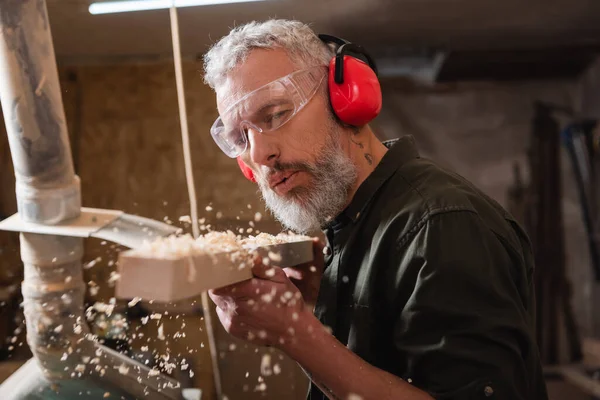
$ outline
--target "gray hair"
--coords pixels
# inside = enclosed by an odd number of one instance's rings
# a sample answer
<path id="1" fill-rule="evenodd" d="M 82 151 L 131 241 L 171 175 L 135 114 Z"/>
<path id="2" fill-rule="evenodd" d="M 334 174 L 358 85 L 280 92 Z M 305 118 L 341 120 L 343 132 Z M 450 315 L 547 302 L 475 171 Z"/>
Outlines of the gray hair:
<path id="1" fill-rule="evenodd" d="M 300 68 L 305 68 L 318 65 L 327 65 L 334 54 L 333 50 L 322 42 L 308 25 L 298 21 L 279 19 L 272 19 L 264 22 L 258 22 L 254 21 L 235 28 L 226 36 L 219 40 L 204 56 L 204 68 L 205 72 L 204 81 L 214 90 L 223 83 L 229 73 L 244 61 L 253 49 L 271 49 L 280 48 L 285 50 L 293 62 Z"/>

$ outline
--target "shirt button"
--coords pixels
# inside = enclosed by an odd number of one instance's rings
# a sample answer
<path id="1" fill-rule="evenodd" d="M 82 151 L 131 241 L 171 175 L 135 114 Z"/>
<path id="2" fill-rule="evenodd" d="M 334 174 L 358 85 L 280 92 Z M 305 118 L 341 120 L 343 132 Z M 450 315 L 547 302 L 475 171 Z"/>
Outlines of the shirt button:
<path id="1" fill-rule="evenodd" d="M 323 254 L 326 255 L 330 255 L 331 253 L 331 247 L 329 246 L 325 246 L 323 249 Z"/>
<path id="2" fill-rule="evenodd" d="M 494 393 L 494 391 L 492 387 L 490 386 L 486 386 L 484 389 L 484 393 L 486 397 L 491 397 Z"/>

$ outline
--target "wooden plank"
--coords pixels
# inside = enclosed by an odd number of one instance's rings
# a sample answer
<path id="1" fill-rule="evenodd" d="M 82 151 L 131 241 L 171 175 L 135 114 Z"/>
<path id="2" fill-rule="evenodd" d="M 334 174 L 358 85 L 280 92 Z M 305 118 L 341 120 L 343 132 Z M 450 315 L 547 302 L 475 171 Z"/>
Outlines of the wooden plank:
<path id="1" fill-rule="evenodd" d="M 138 297 L 144 300 L 151 300 L 163 302 L 170 302 L 196 296 L 207 290 L 225 286 L 251 278 L 251 257 L 249 252 L 240 253 L 228 252 L 209 254 L 200 254 L 169 259 L 146 256 L 138 251 L 126 251 L 119 254 L 118 272 L 120 277 L 116 285 L 116 298 L 128 299 Z M 256 247 L 252 248 L 260 257 L 267 258 L 271 255 L 273 264 L 283 268 L 292 266 L 312 261 L 313 257 L 312 250 L 313 246 L 312 241 L 303 240 L 295 242 Z"/>

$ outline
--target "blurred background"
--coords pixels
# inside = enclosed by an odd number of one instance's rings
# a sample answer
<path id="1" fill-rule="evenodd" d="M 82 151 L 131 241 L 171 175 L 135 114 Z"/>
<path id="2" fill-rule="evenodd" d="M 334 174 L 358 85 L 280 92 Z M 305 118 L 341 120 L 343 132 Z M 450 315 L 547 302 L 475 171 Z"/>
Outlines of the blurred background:
<path id="1" fill-rule="evenodd" d="M 210 45 L 240 23 L 274 17 L 299 19 L 310 24 L 317 32 L 337 35 L 366 47 L 378 63 L 383 91 L 383 111 L 372 125 L 381 140 L 413 134 L 422 154 L 462 174 L 511 211 L 525 227 L 535 246 L 537 267 L 538 338 L 552 399 L 600 399 L 600 284 L 599 208 L 600 106 L 600 2 L 592 0 L 500 1 L 454 0 L 273 0 L 183 8 L 179 10 L 184 75 L 196 186 L 201 215 L 214 230 L 248 227 L 252 220 L 259 231 L 277 233 L 281 228 L 263 208 L 256 187 L 241 176 L 237 165 L 219 151 L 207 132 L 217 115 L 214 94 L 202 81 L 202 55 Z M 189 231 L 189 226 L 178 218 L 189 214 L 180 130 L 168 9 L 91 16 L 89 0 L 47 0 L 76 174 L 81 178 L 84 206 L 119 210 L 159 220 L 167 219 Z M 146 338 L 116 335 L 108 317 L 98 314 L 87 320 L 94 332 L 108 345 L 130 355 L 145 356 L 153 363 L 165 352 L 191 366 L 168 373 L 191 387 L 201 388 L 205 399 L 216 398 L 202 308 L 193 300 L 167 306 L 142 302 L 134 308 L 119 303 L 130 332 L 145 332 Z M 255 347 L 230 338 L 217 324 L 215 328 L 224 393 L 231 399 L 302 399 L 306 394 L 306 379 L 295 363 L 275 351 Z M 21 288 L 23 273 L 17 233 L 0 233 L 0 381 L 9 376 L 31 357 L 25 338 Z M 86 306 L 112 300 L 117 247 L 91 238 L 85 242 L 84 279 L 88 286 Z M 3 120 L 0 126 L 0 220 L 16 213 L 14 174 Z M 139 322 L 152 313 L 169 311 L 174 318 L 164 321 L 166 341 L 146 341 L 156 334 L 156 326 Z M 261 377 L 260 361 L 267 350 L 281 364 L 281 373 Z M 254 221 L 257 212 L 264 216 L 259 222 Z"/>

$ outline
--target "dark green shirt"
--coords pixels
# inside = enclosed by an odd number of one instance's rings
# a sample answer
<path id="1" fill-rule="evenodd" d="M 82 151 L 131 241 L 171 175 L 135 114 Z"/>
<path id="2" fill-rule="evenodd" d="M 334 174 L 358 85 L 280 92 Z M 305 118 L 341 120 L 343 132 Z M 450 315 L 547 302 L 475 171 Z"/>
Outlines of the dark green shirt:
<path id="1" fill-rule="evenodd" d="M 419 157 L 411 136 L 386 144 L 390 149 L 371 175 L 363 182 L 350 204 L 325 230 L 330 250 L 315 311 L 316 316 L 333 331 L 334 336 L 364 360 L 409 382 L 439 399 L 479 399 L 546 400 L 547 395 L 534 333 L 534 303 L 532 251 L 527 236 L 511 216 L 499 205 L 463 178 Z M 326 398 L 313 384 L 310 399 Z"/>

